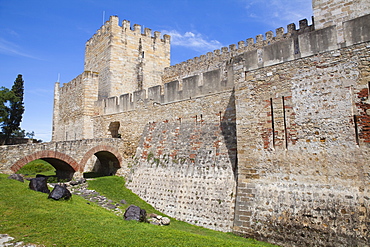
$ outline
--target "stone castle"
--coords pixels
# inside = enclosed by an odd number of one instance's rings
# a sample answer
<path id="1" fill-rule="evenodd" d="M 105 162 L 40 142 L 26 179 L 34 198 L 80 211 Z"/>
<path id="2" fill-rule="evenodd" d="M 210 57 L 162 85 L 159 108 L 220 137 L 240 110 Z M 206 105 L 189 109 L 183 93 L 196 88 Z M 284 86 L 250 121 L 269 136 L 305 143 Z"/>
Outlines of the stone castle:
<path id="1" fill-rule="evenodd" d="M 173 217 L 197 225 L 221 231 L 232 231 L 238 234 L 287 246 L 370 246 L 370 101 L 369 97 L 370 79 L 370 0 L 312 0 L 314 15 L 312 25 L 301 19 L 298 29 L 294 24 L 258 36 L 170 67 L 170 37 L 130 23 L 126 20 L 120 25 L 117 17 L 111 17 L 86 44 L 84 72 L 69 83 L 55 86 L 53 125 L 53 142 L 60 142 L 99 138 L 116 138 L 124 144 L 118 170 L 113 167 L 97 168 L 96 172 L 121 175 L 127 177 L 127 186 L 156 208 Z M 98 159 L 90 159 L 88 168 L 97 167 Z"/>

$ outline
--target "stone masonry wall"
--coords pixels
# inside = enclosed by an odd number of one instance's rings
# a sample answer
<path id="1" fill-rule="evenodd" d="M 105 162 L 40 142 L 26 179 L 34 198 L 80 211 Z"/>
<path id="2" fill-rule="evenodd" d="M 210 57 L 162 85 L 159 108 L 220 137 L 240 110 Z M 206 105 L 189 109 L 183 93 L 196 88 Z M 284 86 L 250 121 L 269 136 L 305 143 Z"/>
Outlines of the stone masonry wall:
<path id="1" fill-rule="evenodd" d="M 178 80 L 163 84 L 163 86 L 159 85 L 152 87 L 147 90 L 142 90 L 122 95 L 118 97 L 111 97 L 98 102 L 100 105 L 100 112 L 97 114 L 112 114 L 134 110 L 137 108 L 147 107 L 154 104 L 158 106 L 174 102 L 192 99 L 227 91 L 233 88 L 234 84 L 232 77 L 232 68 L 224 63 L 224 67 L 216 70 L 204 72 L 199 75 L 192 76 L 180 79 L 181 83 Z M 221 72 L 226 70 L 229 71 L 230 76 L 224 75 L 226 74 Z M 146 106 L 140 106 L 140 104 L 144 104 Z"/>
<path id="2" fill-rule="evenodd" d="M 127 157 L 131 157 L 136 154 L 136 149 L 139 145 L 139 141 L 147 123 L 167 121 L 171 123 L 175 123 L 180 122 L 184 123 L 205 121 L 207 123 L 216 123 L 221 121 L 225 118 L 235 121 L 235 111 L 233 117 L 229 116 L 235 107 L 235 101 L 232 89 L 206 96 L 196 97 L 191 99 L 171 102 L 172 103 L 159 104 L 152 100 L 145 101 L 141 100 L 135 103 L 137 107 L 133 110 L 112 114 L 100 115 L 93 118 L 95 138 L 105 138 L 112 137 L 112 133 L 108 130 L 111 123 L 119 123 L 119 128 L 118 132 L 123 140 L 128 142 L 130 147 L 126 154 Z"/>
<path id="3" fill-rule="evenodd" d="M 65 84 L 61 87 L 59 87 L 59 83 L 56 83 L 56 89 L 54 104 L 53 133 L 53 141 L 73 140 L 93 138 L 93 125 L 91 121 L 91 117 L 95 112 L 95 102 L 97 99 L 98 73 L 85 72 L 70 82 Z"/>
<path id="4" fill-rule="evenodd" d="M 201 121 L 190 123 L 171 123 L 165 122 L 148 124 L 143 133 L 129 179 L 129 188 L 157 209 L 177 219 L 212 229 L 224 231 L 231 231 L 234 217 L 235 194 L 236 184 L 235 180 L 236 150 L 235 136 L 235 125 L 226 126 L 219 122 L 210 124 Z"/>
<path id="5" fill-rule="evenodd" d="M 217 84 L 225 79 L 228 85 L 235 81 L 235 100 L 233 91 L 224 91 L 204 94 L 189 90 L 186 84 L 198 85 L 208 71 L 175 70 L 178 80 L 164 84 L 164 95 L 153 89 L 143 92 L 135 92 L 128 102 L 118 98 L 106 99 L 104 108 L 107 114 L 95 118 L 95 133 L 109 135 L 109 123 L 119 122 L 122 137 L 132 143 L 132 155 L 138 146 L 137 161 L 133 164 L 133 173 L 129 187 L 149 201 L 160 200 L 155 206 L 186 221 L 225 231 L 224 226 L 210 224 L 212 217 L 202 216 L 203 221 L 199 221 L 199 213 L 187 215 L 183 208 L 195 194 L 180 198 L 185 188 L 191 189 L 201 174 L 196 172 L 189 183 L 182 181 L 179 186 L 163 187 L 173 184 L 173 179 L 188 168 L 191 160 L 189 135 L 180 140 L 181 150 L 170 138 L 181 132 L 196 134 L 197 130 L 189 128 L 189 119 L 214 124 L 220 116 L 224 119 L 225 114 L 236 102 L 237 148 L 237 167 L 233 170 L 237 177 L 237 192 L 233 230 L 237 233 L 286 245 L 316 245 L 331 246 L 362 245 L 368 241 L 369 197 L 369 177 L 368 114 L 369 49 L 367 28 L 369 15 L 343 23 L 346 49 L 337 44 L 337 28 L 330 27 L 319 30 L 297 31 L 288 38 L 248 50 L 218 65 L 219 80 L 210 81 Z M 169 158 L 177 149 L 190 160 L 183 166 L 179 166 Z M 203 173 L 202 163 L 208 164 L 207 153 L 211 150 L 204 148 L 198 163 L 193 166 Z M 202 192 L 200 198 L 216 198 L 211 190 Z M 214 213 L 214 204 L 208 204 L 208 209 Z M 202 214 L 196 204 L 190 208 Z M 165 203 L 166 200 L 177 203 Z M 356 30 L 360 26 L 365 29 Z"/>
<path id="6" fill-rule="evenodd" d="M 95 133 L 100 133 L 109 137 L 109 125 L 113 122 L 120 122 L 120 127 L 118 131 L 121 135 L 121 139 L 127 142 L 127 157 L 135 155 L 135 159 L 130 165 L 132 173 L 130 174 L 127 186 L 158 209 L 176 218 L 202 226 L 225 231 L 231 231 L 233 217 L 232 212 L 234 208 L 236 161 L 235 104 L 233 89 L 192 99 L 171 102 L 162 105 L 156 104 L 152 101 L 147 102 L 139 101 L 134 110 L 113 114 L 94 117 Z"/>
<path id="7" fill-rule="evenodd" d="M 334 246 L 367 246 L 369 242 L 370 196 L 369 135 L 368 98 L 370 75 L 370 43 L 362 43 L 357 45 L 314 55 L 294 61 L 259 69 L 245 71 L 246 61 L 241 58 L 238 64 L 234 65 L 236 77 L 236 95 L 238 152 L 238 185 L 234 231 L 241 233 L 287 246 L 307 246 L 311 245 Z"/>
<path id="8" fill-rule="evenodd" d="M 369 14 L 370 10 L 370 2 L 367 0 L 313 0 L 312 3 L 313 11 L 315 18 L 315 29 L 317 30 L 325 28 L 331 26 L 336 26 L 338 33 L 338 43 L 341 43 L 345 41 L 343 31 L 343 22 L 354 19 L 364 15 Z"/>

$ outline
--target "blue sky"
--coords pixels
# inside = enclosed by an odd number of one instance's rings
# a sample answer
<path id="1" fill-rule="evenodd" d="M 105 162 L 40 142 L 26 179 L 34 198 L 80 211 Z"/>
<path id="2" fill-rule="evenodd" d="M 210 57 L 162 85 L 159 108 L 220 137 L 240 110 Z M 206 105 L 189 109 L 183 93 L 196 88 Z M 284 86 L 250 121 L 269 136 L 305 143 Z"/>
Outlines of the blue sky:
<path id="1" fill-rule="evenodd" d="M 307 18 L 311 24 L 312 9 L 310 0 L 193 0 L 175 1 L 135 0 L 0 0 L 0 86 L 11 87 L 18 74 L 22 74 L 25 82 L 25 112 L 21 127 L 27 131 L 34 131 L 37 138 L 49 142 L 51 138 L 53 99 L 54 84 L 57 80 L 60 73 L 60 83 L 66 83 L 83 72 L 85 42 L 101 27 L 103 20 L 108 20 L 110 15 L 117 15 L 122 20 L 127 18 L 132 24 L 138 24 L 156 31 L 171 35 L 171 64 L 175 64 L 237 42 L 282 27 L 294 22 L 298 25 L 298 20 Z"/>

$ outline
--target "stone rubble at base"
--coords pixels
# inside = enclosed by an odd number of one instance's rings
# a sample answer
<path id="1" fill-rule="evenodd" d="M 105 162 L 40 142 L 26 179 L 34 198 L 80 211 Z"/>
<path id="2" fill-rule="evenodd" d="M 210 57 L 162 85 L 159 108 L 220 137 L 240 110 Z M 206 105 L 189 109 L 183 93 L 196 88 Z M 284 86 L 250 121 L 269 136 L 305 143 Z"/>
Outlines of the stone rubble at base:
<path id="1" fill-rule="evenodd" d="M 14 238 L 10 236 L 7 234 L 0 234 L 0 247 L 40 247 L 43 245 L 29 244 L 24 244 L 24 243 L 20 241 L 21 242 L 14 242 L 16 243 L 11 242 Z"/>

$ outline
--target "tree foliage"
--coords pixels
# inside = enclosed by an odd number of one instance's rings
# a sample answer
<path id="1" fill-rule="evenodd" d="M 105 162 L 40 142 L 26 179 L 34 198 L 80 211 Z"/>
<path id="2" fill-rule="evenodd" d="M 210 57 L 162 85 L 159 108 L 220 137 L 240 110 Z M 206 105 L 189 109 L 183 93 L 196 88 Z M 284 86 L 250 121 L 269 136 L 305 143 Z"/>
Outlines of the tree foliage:
<path id="1" fill-rule="evenodd" d="M 0 90 L 0 122 L 3 123 L 8 117 L 10 110 L 9 106 L 11 99 L 12 101 L 14 97 L 14 93 L 8 89 L 4 87 L 1 87 Z"/>
<path id="2" fill-rule="evenodd" d="M 10 136 L 14 135 L 18 135 L 22 131 L 20 125 L 24 111 L 23 94 L 24 96 L 24 82 L 21 74 L 19 74 L 16 79 L 13 85 L 11 90 L 3 87 L 0 92 L 0 118 L 2 127 L 2 131 L 6 138 L 6 142 Z"/>

